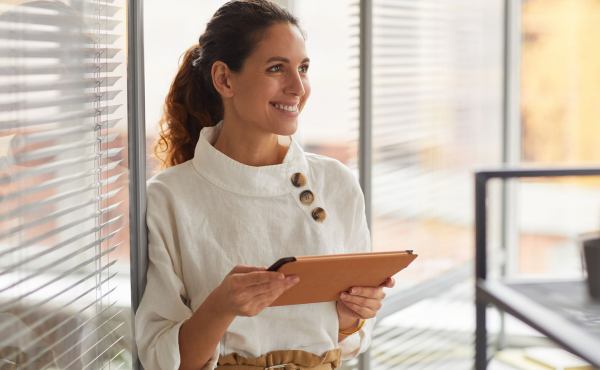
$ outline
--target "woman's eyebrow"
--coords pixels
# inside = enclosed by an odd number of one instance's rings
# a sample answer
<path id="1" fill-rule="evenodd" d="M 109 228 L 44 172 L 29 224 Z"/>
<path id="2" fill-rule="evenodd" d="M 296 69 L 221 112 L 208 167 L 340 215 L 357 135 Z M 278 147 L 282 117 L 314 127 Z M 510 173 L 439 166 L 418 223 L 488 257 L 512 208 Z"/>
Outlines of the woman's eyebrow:
<path id="1" fill-rule="evenodd" d="M 290 61 L 288 58 L 276 56 L 274 57 L 272 57 L 266 61 L 267 64 L 272 62 L 277 61 L 286 63 L 290 63 Z M 305 58 L 301 63 L 305 63 L 310 61 L 310 59 L 309 58 Z"/>

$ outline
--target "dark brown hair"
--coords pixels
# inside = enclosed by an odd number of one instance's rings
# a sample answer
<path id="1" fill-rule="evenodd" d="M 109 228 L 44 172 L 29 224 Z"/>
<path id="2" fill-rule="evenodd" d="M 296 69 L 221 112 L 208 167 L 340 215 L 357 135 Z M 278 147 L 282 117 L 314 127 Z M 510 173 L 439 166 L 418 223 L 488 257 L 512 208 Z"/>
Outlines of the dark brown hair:
<path id="1" fill-rule="evenodd" d="M 154 155 L 162 161 L 161 169 L 180 164 L 192 158 L 202 128 L 215 125 L 223 119 L 224 109 L 221 97 L 214 87 L 211 73 L 212 65 L 217 61 L 223 61 L 233 73 L 241 71 L 244 62 L 260 41 L 264 32 L 270 27 L 277 24 L 288 23 L 300 28 L 298 19 L 284 8 L 268 0 L 236 0 L 228 2 L 219 8 L 207 24 L 205 32 L 199 37 L 199 44 L 191 47 L 184 53 L 182 63 L 172 83 L 163 108 L 163 113 L 159 123 L 159 138 L 154 148 Z"/>

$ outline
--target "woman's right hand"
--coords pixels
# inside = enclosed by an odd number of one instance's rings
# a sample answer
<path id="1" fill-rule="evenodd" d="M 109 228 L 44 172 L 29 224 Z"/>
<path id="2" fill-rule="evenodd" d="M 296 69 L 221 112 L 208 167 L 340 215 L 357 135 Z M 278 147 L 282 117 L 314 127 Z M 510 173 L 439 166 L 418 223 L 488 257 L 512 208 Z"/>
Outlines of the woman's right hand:
<path id="1" fill-rule="evenodd" d="M 227 274 L 223 281 L 215 290 L 217 294 L 219 305 L 224 313 L 236 316 L 246 316 L 251 317 L 257 315 L 274 301 L 286 290 L 293 286 L 299 281 L 298 277 L 294 275 L 284 276 L 284 273 L 267 271 L 267 267 L 254 267 L 242 265 L 237 265 Z"/>

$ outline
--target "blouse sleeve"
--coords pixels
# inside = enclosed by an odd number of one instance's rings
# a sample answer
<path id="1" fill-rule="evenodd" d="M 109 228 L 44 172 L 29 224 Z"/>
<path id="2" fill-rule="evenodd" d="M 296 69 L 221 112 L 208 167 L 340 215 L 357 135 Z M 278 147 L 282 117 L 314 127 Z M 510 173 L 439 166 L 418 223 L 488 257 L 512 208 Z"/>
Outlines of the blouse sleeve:
<path id="1" fill-rule="evenodd" d="M 360 187 L 358 180 L 351 171 L 344 166 L 349 176 L 351 176 L 352 190 L 350 194 L 352 201 L 347 203 L 353 205 L 350 211 L 354 215 L 351 227 L 350 237 L 347 243 L 347 253 L 363 253 L 372 251 L 371 239 L 369 230 L 367 225 L 364 196 Z M 356 333 L 346 336 L 340 334 L 341 340 L 338 344 L 342 350 L 341 360 L 351 360 L 367 350 L 371 343 L 371 336 L 373 328 L 376 322 L 376 317 L 367 320 L 361 329 Z"/>
<path id="2" fill-rule="evenodd" d="M 148 229 L 148 246 L 149 264 L 147 274 L 147 285 L 135 317 L 135 334 L 140 361 L 146 370 L 176 370 L 180 367 L 179 336 L 180 327 L 192 316 L 193 312 L 187 304 L 189 300 L 182 278 L 182 270 L 181 257 L 177 237 L 177 227 L 169 192 L 162 184 L 150 182 L 147 187 L 147 210 L 146 221 Z M 219 353 L 218 344 L 208 363 L 201 370 L 207 370 L 216 368 Z"/>

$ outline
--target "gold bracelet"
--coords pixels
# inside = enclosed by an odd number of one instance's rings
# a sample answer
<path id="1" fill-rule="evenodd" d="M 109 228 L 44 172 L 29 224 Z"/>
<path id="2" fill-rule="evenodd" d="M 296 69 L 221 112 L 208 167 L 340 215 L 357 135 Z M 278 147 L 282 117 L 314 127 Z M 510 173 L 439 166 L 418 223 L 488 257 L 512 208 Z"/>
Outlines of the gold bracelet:
<path id="1" fill-rule="evenodd" d="M 349 332 L 343 332 L 339 331 L 339 333 L 345 335 L 349 335 L 354 333 L 360 330 L 363 326 L 366 320 L 363 319 L 363 320 L 359 327 L 353 331 Z"/>

